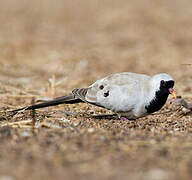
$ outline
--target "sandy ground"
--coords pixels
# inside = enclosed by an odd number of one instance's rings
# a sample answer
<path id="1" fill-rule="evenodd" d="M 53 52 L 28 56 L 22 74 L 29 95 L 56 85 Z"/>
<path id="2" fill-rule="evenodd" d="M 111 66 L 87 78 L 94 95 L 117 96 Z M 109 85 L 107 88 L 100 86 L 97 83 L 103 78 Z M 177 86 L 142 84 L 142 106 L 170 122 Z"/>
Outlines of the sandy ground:
<path id="1" fill-rule="evenodd" d="M 13 109 L 30 104 L 34 96 L 36 100 L 44 98 L 51 98 L 68 94 L 73 88 L 86 87 L 96 80 L 112 73 L 128 71 L 152 75 L 161 72 L 169 73 L 176 79 L 176 93 L 191 102 L 192 98 L 192 11 L 192 0 L 172 0 L 168 1 L 162 0 L 150 1 L 100 0 L 75 0 L 71 1 L 63 0 L 36 0 L 32 1 L 18 0 L 0 1 L 0 102 L 1 113 L 5 113 L 7 109 Z M 109 113 L 105 110 L 88 104 L 64 105 L 37 110 L 35 116 L 36 122 L 34 132 L 32 132 L 32 116 L 30 112 L 19 113 L 13 117 L 0 117 L 0 180 L 31 179 L 96 179 L 164 180 L 187 180 L 192 178 L 192 114 L 186 110 L 168 102 L 158 115 L 151 115 L 135 121 L 109 120 L 105 119 L 97 120 L 86 116 L 92 114 Z"/>

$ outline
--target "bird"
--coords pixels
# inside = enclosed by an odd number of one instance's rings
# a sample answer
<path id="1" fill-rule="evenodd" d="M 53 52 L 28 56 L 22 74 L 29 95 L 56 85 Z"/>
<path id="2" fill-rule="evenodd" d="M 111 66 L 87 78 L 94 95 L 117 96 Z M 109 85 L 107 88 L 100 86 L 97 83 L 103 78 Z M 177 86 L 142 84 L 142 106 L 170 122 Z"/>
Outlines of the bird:
<path id="1" fill-rule="evenodd" d="M 161 109 L 164 105 L 170 93 L 176 100 L 176 94 L 173 88 L 175 83 L 174 79 L 170 75 L 165 73 L 157 74 L 153 76 L 149 76 L 144 74 L 140 74 L 131 72 L 122 72 L 120 73 L 115 73 L 98 80 L 86 88 L 77 88 L 73 90 L 69 95 L 56 98 L 55 99 L 17 109 L 13 111 L 16 112 L 23 110 L 32 110 L 62 104 L 67 104 L 86 103 L 101 107 L 110 110 L 116 114 L 120 119 L 134 120 L 145 116 L 155 112 Z"/>

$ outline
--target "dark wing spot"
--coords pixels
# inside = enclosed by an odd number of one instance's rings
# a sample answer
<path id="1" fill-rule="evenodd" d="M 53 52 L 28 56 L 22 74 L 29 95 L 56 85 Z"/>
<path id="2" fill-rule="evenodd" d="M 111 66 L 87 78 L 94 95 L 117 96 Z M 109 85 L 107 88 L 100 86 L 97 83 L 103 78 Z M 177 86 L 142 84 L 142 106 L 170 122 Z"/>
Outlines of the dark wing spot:
<path id="1" fill-rule="evenodd" d="M 105 97 L 109 96 L 109 92 L 108 90 L 105 94 L 104 92 L 104 97 Z"/>
<path id="2" fill-rule="evenodd" d="M 98 87 L 102 90 L 104 87 L 105 86 L 101 85 Z"/>

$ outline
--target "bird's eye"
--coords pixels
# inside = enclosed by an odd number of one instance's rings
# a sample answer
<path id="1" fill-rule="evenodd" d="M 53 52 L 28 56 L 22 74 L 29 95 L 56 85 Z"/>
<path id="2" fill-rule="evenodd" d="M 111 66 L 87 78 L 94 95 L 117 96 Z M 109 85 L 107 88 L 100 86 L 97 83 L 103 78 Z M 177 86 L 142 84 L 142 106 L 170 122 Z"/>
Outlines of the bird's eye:
<path id="1" fill-rule="evenodd" d="M 160 86 L 165 86 L 165 81 L 163 80 L 161 80 L 160 84 L 162 85 Z"/>

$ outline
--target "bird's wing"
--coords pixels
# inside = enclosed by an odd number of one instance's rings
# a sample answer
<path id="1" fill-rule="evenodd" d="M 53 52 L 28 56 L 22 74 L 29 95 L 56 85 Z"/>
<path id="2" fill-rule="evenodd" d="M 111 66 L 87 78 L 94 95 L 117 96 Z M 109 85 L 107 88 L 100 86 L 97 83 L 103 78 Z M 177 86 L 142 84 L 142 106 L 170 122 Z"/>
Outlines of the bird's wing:
<path id="1" fill-rule="evenodd" d="M 81 88 L 79 89 L 77 88 L 73 90 L 72 93 L 75 97 L 80 99 L 84 101 L 87 101 L 85 99 L 86 93 L 87 95 L 88 88 Z"/>
<path id="2" fill-rule="evenodd" d="M 103 106 L 99 103 L 98 103 L 96 99 L 91 101 L 92 100 L 90 100 L 85 97 L 89 96 L 90 92 L 94 91 L 94 89 L 90 87 L 88 88 L 83 88 L 77 89 L 77 88 L 72 91 L 72 93 L 75 97 L 76 98 L 77 98 L 83 101 L 97 106 L 105 108 L 104 106 Z M 89 90 L 89 94 L 88 92 Z"/>
<path id="3" fill-rule="evenodd" d="M 97 81 L 87 88 L 77 89 L 73 90 L 72 92 L 75 96 L 84 101 L 101 107 L 104 107 L 113 111 L 129 111 L 135 103 L 137 101 L 137 97 L 136 90 L 140 88 L 141 81 L 146 81 L 149 77 L 144 75 L 140 75 L 132 73 L 117 73 L 119 74 L 114 74 L 102 79 Z"/>

